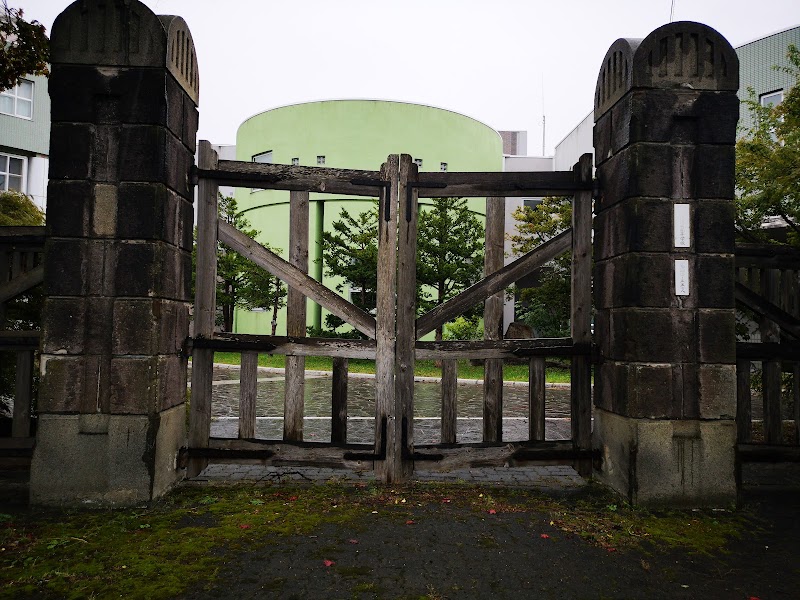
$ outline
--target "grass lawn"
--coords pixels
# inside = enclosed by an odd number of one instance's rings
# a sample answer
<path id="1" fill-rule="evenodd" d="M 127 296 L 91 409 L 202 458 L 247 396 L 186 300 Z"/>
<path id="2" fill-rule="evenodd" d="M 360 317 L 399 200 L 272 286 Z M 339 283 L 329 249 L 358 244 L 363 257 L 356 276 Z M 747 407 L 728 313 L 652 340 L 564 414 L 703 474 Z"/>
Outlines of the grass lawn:
<path id="1" fill-rule="evenodd" d="M 546 382 L 551 383 L 570 383 L 570 370 L 568 361 L 554 361 L 552 366 L 548 366 L 546 370 Z M 528 381 L 528 364 L 505 364 L 504 369 L 504 381 Z M 459 360 L 458 365 L 458 377 L 465 379 L 483 379 L 483 365 L 474 366 L 467 360 Z M 415 376 L 441 377 L 441 368 L 436 366 L 433 361 L 416 361 Z M 306 357 L 306 370 L 332 371 L 332 359 L 328 357 Z M 349 362 L 349 372 L 354 373 L 375 373 L 375 362 L 370 360 L 352 359 Z M 285 360 L 283 355 L 275 355 L 259 354 L 259 366 L 283 368 Z M 239 365 L 240 361 L 240 354 L 233 352 L 215 352 L 214 361 L 219 363 Z"/>

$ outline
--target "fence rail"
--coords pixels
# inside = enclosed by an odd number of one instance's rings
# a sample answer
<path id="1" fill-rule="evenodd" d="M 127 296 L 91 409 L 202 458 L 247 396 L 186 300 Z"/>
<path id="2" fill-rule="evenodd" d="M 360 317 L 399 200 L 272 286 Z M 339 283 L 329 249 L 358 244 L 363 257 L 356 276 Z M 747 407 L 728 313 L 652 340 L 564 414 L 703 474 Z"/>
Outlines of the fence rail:
<path id="1" fill-rule="evenodd" d="M 12 414 L 11 439 L 0 444 L 0 458 L 5 466 L 16 466 L 20 460 L 29 460 L 32 441 L 31 437 L 34 371 L 34 367 L 39 347 L 39 331 L 6 330 L 7 303 L 43 282 L 42 254 L 45 238 L 45 227 L 14 226 L 0 228 L 0 352 L 15 355 L 14 409 Z"/>
<path id="2" fill-rule="evenodd" d="M 800 445 L 800 251 L 784 246 L 756 244 L 736 244 L 737 281 L 736 288 L 736 302 L 743 310 L 739 325 L 747 329 L 745 337 L 759 340 L 738 342 L 736 347 L 737 367 L 737 433 L 741 456 L 749 460 L 761 460 L 771 452 L 767 449 L 789 444 Z M 763 417 L 754 429 L 753 408 L 754 373 L 759 373 L 760 366 L 760 388 Z M 758 438 L 764 448 L 753 450 L 754 438 Z M 788 456 L 785 452 L 776 451 L 771 453 L 776 459 Z"/>

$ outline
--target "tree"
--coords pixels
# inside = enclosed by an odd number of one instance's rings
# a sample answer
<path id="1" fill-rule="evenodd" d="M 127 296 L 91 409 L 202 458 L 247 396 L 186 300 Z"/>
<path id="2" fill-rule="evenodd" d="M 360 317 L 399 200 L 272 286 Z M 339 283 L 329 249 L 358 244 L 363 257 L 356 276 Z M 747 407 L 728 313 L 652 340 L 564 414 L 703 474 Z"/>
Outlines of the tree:
<path id="1" fill-rule="evenodd" d="M 569 335 L 571 296 L 571 253 L 565 253 L 544 265 L 538 272 L 538 286 L 522 289 L 518 295 L 519 319 L 532 327 L 538 337 L 564 337 Z M 511 237 L 512 247 L 515 253 L 524 254 L 559 234 L 571 226 L 572 212 L 571 197 L 548 197 L 534 207 L 524 206 L 514 212 L 513 216 L 517 224 L 518 234 Z"/>
<path id="2" fill-rule="evenodd" d="M 751 235 L 763 237 L 761 225 L 766 217 L 780 217 L 789 229 L 788 242 L 800 246 L 800 85 L 796 84 L 785 94 L 782 103 L 772 106 L 762 106 L 751 88 L 749 99 L 744 101 L 753 117 L 754 125 L 744 131 L 744 136 L 736 144 L 737 226 Z M 787 55 L 791 66 L 782 69 L 800 82 L 800 49 L 790 44 Z"/>
<path id="3" fill-rule="evenodd" d="M 376 202 L 371 209 L 360 213 L 355 218 L 345 209 L 341 210 L 338 220 L 333 222 L 331 231 L 323 232 L 321 241 L 322 251 L 322 259 L 326 268 L 326 275 L 344 279 L 336 287 L 337 292 L 344 293 L 346 285 L 356 294 L 352 296 L 353 303 L 363 310 L 368 312 L 375 309 L 376 303 L 378 256 L 378 206 Z"/>
<path id="4" fill-rule="evenodd" d="M 260 308 L 273 310 L 273 336 L 276 328 L 276 313 L 285 303 L 286 289 L 279 279 L 262 270 L 247 259 L 224 245 L 217 241 L 217 273 L 216 302 L 220 312 L 220 321 L 223 331 L 232 331 L 235 307 L 251 309 Z M 250 228 L 250 222 L 238 212 L 236 199 L 219 194 L 218 216 L 254 240 L 261 232 Z M 193 252 L 193 275 L 192 286 L 194 289 L 196 266 L 196 243 Z M 273 249 L 267 244 L 263 245 L 279 254 L 280 249 Z"/>
<path id="5" fill-rule="evenodd" d="M 10 190 L 0 192 L 0 226 L 39 226 L 44 225 L 45 221 L 44 213 L 39 209 L 27 195 L 17 191 Z"/>
<path id="6" fill-rule="evenodd" d="M 12 88 L 27 74 L 42 75 L 49 74 L 48 66 L 49 56 L 49 43 L 44 26 L 37 21 L 27 22 L 23 17 L 22 9 L 9 8 L 6 0 L 2 0 L 0 7 L 0 91 Z"/>
<path id="7" fill-rule="evenodd" d="M 425 286 L 421 290 L 419 303 L 420 308 L 427 311 L 457 294 L 480 279 L 483 274 L 484 226 L 475 214 L 469 210 L 466 200 L 462 198 L 434 198 L 430 205 L 421 205 L 419 215 L 417 261 L 417 284 Z M 442 340 L 442 326 L 436 329 L 436 340 Z"/>

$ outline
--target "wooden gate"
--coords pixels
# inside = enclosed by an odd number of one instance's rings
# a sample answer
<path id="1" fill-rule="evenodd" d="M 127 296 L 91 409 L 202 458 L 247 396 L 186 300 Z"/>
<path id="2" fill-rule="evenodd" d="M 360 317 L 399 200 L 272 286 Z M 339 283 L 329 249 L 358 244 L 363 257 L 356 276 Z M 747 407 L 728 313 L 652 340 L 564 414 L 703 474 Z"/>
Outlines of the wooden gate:
<path id="1" fill-rule="evenodd" d="M 199 186 L 196 293 L 194 319 L 191 415 L 188 452 L 190 476 L 199 472 L 210 459 L 238 460 L 247 459 L 287 463 L 319 463 L 345 465 L 372 463 L 378 478 L 389 483 L 410 477 L 416 461 L 445 461 L 464 446 L 455 443 L 455 359 L 485 359 L 483 442 L 470 450 L 475 461 L 484 456 L 500 462 L 537 459 L 575 461 L 583 474 L 591 470 L 591 234 L 592 194 L 591 155 L 584 155 L 573 171 L 514 173 L 420 173 L 409 155 L 391 155 L 378 172 L 225 161 L 218 161 L 209 143 L 202 141 L 196 173 Z M 379 198 L 377 309 L 374 318 L 307 275 L 309 191 Z M 419 318 L 416 313 L 416 262 L 418 198 L 443 197 L 487 197 L 485 278 Z M 287 337 L 214 333 L 217 239 L 288 284 Z M 525 275 L 569 249 L 572 253 L 572 313 L 570 338 L 521 340 L 502 339 L 503 290 Z M 287 262 L 217 217 L 218 185 L 290 191 L 290 250 Z M 573 227 L 503 267 L 504 208 L 505 196 L 548 196 L 573 196 Z M 212 366 L 214 349 L 242 352 L 239 439 L 210 439 Z M 283 441 L 254 439 L 257 352 L 287 355 Z M 322 444 L 302 441 L 304 357 L 310 355 L 334 357 L 331 442 Z M 348 358 L 371 358 L 376 365 L 375 447 L 347 444 L 346 380 Z M 443 360 L 442 443 L 415 449 L 413 428 L 414 366 L 416 359 Z M 502 444 L 502 359 L 530 357 L 530 442 Z M 544 441 L 544 357 L 550 355 L 572 356 L 571 440 L 565 443 Z M 471 342 L 423 342 L 418 339 L 483 301 L 486 340 Z M 366 340 L 305 338 L 305 298 L 311 299 L 367 336 Z"/>

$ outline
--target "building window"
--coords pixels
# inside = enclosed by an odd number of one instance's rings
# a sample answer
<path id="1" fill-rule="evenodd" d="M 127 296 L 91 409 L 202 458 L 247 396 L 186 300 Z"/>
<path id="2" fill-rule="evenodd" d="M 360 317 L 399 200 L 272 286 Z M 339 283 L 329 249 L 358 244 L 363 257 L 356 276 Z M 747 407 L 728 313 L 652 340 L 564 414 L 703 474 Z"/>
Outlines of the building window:
<path id="1" fill-rule="evenodd" d="M 317 165 L 325 165 L 326 163 L 326 157 L 323 155 L 318 155 L 317 158 Z"/>
<path id="2" fill-rule="evenodd" d="M 777 105 L 781 103 L 783 99 L 783 90 L 777 90 L 760 96 L 760 102 L 761 106 L 766 107 L 773 106 Z"/>
<path id="3" fill-rule="evenodd" d="M 419 158 L 415 158 L 414 160 L 413 158 L 414 163 L 419 167 L 417 168 L 422 168 L 423 164 L 423 159 Z"/>
<path id="4" fill-rule="evenodd" d="M 252 162 L 270 164 L 273 162 L 273 152 L 271 149 L 270 151 L 266 151 L 252 156 Z"/>
<path id="5" fill-rule="evenodd" d="M 294 166 L 299 166 L 300 162 L 299 156 L 291 159 L 291 164 Z"/>
<path id="6" fill-rule="evenodd" d="M 28 119 L 32 119 L 33 115 L 33 82 L 26 80 L 22 80 L 19 84 L 10 89 L 0 92 L 0 113 Z"/>
<path id="7" fill-rule="evenodd" d="M 0 191 L 4 191 L 13 190 L 25 193 L 25 168 L 26 158 L 10 155 L 0 154 Z"/>
<path id="8" fill-rule="evenodd" d="M 448 163 L 444 162 L 441 162 L 440 165 L 440 171 L 443 172 L 447 172 L 448 168 Z"/>

